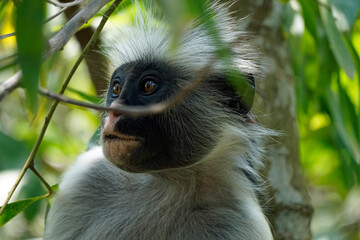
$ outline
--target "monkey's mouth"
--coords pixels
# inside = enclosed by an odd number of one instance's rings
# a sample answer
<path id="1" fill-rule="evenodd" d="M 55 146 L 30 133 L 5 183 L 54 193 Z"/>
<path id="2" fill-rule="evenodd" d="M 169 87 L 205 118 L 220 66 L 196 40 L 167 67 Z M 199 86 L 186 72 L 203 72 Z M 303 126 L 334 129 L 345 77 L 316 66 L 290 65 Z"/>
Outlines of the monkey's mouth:
<path id="1" fill-rule="evenodd" d="M 133 136 L 130 136 L 117 133 L 112 133 L 108 134 L 103 135 L 104 141 L 134 141 L 136 142 L 140 140 L 139 139 Z"/>

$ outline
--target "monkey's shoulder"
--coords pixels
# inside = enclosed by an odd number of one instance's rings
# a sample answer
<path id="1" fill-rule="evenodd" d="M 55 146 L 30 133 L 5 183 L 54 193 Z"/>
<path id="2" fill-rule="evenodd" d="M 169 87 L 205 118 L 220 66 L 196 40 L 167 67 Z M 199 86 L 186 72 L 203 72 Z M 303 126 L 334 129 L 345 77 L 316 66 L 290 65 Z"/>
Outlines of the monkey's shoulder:
<path id="1" fill-rule="evenodd" d="M 116 167 L 105 158 L 103 154 L 102 147 L 97 146 L 79 156 L 74 163 L 63 176 L 60 185 L 60 194 L 69 194 L 72 196 L 78 194 L 78 197 L 85 193 L 85 198 L 88 193 L 94 195 L 99 194 L 103 195 L 109 192 L 110 193 L 118 192 L 122 190 L 129 190 L 128 188 L 133 186 L 142 178 L 134 178 L 131 173 L 126 172 Z"/>

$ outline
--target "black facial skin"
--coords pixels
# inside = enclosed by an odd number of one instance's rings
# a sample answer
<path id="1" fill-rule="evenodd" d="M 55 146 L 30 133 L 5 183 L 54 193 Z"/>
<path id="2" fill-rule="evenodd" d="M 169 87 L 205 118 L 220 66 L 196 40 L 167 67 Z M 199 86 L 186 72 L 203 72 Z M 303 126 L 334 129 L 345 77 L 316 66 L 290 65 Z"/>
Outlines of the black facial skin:
<path id="1" fill-rule="evenodd" d="M 193 109 L 191 103 L 184 103 L 165 113 L 135 118 L 131 118 L 126 116 L 121 116 L 116 124 L 114 130 L 123 134 L 133 136 L 140 140 L 139 146 L 134 149 L 122 160 L 125 164 L 118 167 L 131 172 L 146 172 L 146 171 L 180 167 L 189 165 L 201 159 L 216 143 L 219 132 L 215 131 L 209 131 L 210 126 L 217 123 L 204 122 L 202 125 L 193 120 L 194 114 L 198 113 L 197 119 L 205 114 L 211 115 L 210 111 L 202 113 L 200 109 Z M 179 86 L 176 85 L 175 79 L 187 79 L 190 77 L 183 75 L 176 69 L 161 63 L 132 62 L 120 66 L 112 75 L 106 102 L 108 107 L 114 100 L 129 106 L 146 105 L 153 103 L 161 102 L 167 99 L 179 90 Z M 209 78 L 209 87 L 214 84 L 220 88 L 219 91 L 224 90 L 224 94 L 230 94 L 228 102 L 224 103 L 224 107 L 240 106 L 232 101 L 240 101 L 235 92 L 230 89 L 223 84 L 216 83 L 216 79 L 226 82 L 225 79 L 214 77 L 216 78 Z M 150 79 L 156 83 L 155 89 L 149 93 L 144 93 L 143 88 L 144 82 Z M 113 85 L 119 83 L 122 89 L 119 95 L 113 94 Z M 199 108 L 199 104 L 193 104 L 195 108 Z"/>

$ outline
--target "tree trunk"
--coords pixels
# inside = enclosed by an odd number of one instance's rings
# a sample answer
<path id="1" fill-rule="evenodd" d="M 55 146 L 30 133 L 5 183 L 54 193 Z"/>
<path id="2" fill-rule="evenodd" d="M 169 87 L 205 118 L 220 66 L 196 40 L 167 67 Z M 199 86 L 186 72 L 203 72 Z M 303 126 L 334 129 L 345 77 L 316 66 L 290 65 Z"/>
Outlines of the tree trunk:
<path id="1" fill-rule="evenodd" d="M 270 181 L 270 191 L 271 191 L 268 215 L 272 225 L 275 239 L 298 240 L 311 239 L 310 224 L 313 210 L 310 204 L 310 199 L 305 184 L 299 159 L 298 138 L 296 115 L 296 100 L 294 88 L 294 77 L 291 62 L 289 47 L 282 33 L 282 24 L 281 19 L 283 6 L 280 1 L 266 0 L 237 0 L 232 7 L 240 18 L 246 17 L 248 31 L 254 35 L 255 44 L 260 48 L 260 52 L 263 54 L 261 64 L 265 69 L 264 78 L 257 81 L 257 91 L 263 96 L 257 97 L 254 107 L 255 111 L 260 113 L 259 119 L 262 124 L 271 129 L 278 130 L 282 136 L 275 138 L 275 144 L 271 143 L 268 147 L 269 151 L 269 158 L 268 167 L 265 174 Z"/>

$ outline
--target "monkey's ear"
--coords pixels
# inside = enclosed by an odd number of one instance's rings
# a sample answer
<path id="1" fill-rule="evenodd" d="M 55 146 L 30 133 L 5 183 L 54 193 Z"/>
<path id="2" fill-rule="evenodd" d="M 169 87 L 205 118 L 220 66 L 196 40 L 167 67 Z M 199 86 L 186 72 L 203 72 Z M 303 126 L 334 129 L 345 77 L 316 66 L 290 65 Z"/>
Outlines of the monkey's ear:
<path id="1" fill-rule="evenodd" d="M 240 114 L 244 115 L 248 113 L 252 107 L 254 99 L 255 91 L 255 79 L 252 73 L 245 75 L 242 79 L 238 79 L 238 82 L 235 84 L 230 81 L 230 83 L 227 79 L 225 83 L 226 85 L 223 91 L 229 98 L 228 105 L 228 107 L 234 110 Z"/>

